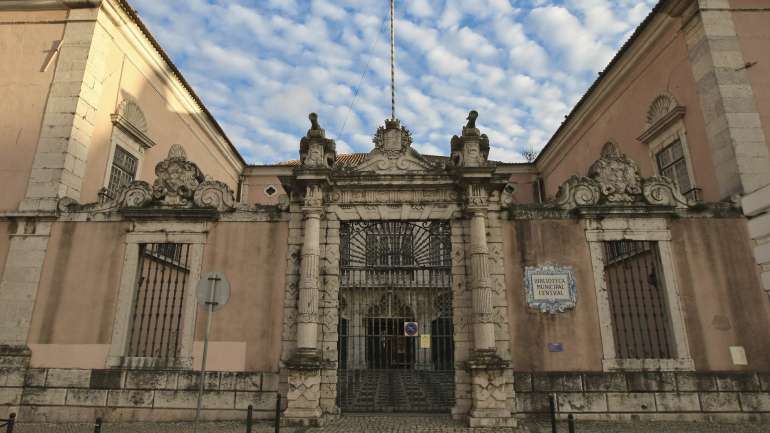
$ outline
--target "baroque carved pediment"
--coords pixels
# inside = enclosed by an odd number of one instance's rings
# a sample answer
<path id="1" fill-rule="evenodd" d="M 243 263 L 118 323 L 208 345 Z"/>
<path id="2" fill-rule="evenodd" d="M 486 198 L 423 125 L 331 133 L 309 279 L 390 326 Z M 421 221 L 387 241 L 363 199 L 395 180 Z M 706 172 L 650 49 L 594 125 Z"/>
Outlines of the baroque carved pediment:
<path id="1" fill-rule="evenodd" d="M 207 179 L 196 164 L 188 160 L 182 145 L 174 144 L 169 151 L 167 158 L 159 162 L 155 168 L 156 179 L 152 185 L 145 181 L 135 180 L 119 191 L 115 199 L 102 204 L 81 205 L 69 198 L 61 199 L 58 207 L 60 212 L 89 211 L 107 211 L 115 209 L 160 209 L 164 210 L 205 209 L 212 209 L 220 212 L 233 211 L 235 207 L 234 194 L 227 184 L 217 180 Z"/>
<path id="2" fill-rule="evenodd" d="M 409 172 L 434 170 L 438 168 L 426 160 L 417 152 L 411 148 L 412 140 L 410 131 L 406 127 L 401 126 L 399 121 L 395 119 L 387 119 L 384 126 L 379 127 L 373 139 L 375 147 L 363 162 L 353 169 L 357 172 L 375 172 L 379 174 L 396 174 Z"/>
<path id="3" fill-rule="evenodd" d="M 692 205 L 681 193 L 673 181 L 668 178 L 659 176 L 642 178 L 637 164 L 621 152 L 614 143 L 607 143 L 602 150 L 601 157 L 590 168 L 587 176 L 572 176 L 560 186 L 556 198 L 551 204 L 566 210 L 601 205 L 637 205 L 664 206 L 678 208 L 686 208 Z"/>

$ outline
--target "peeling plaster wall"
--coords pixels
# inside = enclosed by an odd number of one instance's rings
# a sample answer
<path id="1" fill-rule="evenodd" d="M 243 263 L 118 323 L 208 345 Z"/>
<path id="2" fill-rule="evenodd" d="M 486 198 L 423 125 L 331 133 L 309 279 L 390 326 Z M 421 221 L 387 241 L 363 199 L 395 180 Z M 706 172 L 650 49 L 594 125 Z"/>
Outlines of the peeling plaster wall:
<path id="1" fill-rule="evenodd" d="M 54 57 L 47 69 L 43 69 L 57 42 L 63 38 L 66 11 L 0 12 L 0 59 L 4 59 L 0 64 L 0 145 L 0 183 L 3 187 L 3 192 L 0 196 L 0 210 L 15 210 L 25 195 L 40 132 L 42 118 L 54 73 L 57 67 L 58 56 Z"/>
<path id="2" fill-rule="evenodd" d="M 32 320 L 28 342 L 32 350 L 32 365 L 65 367 L 76 365 L 86 367 L 95 365 L 104 366 L 104 359 L 98 357 L 106 355 L 110 342 L 114 317 L 114 308 L 119 286 L 124 254 L 124 235 L 128 227 L 126 223 L 60 222 L 53 225 L 42 273 Z M 73 345 L 85 350 L 49 350 L 38 345 Z M 103 345 L 102 349 L 82 346 Z"/>
<path id="3" fill-rule="evenodd" d="M 288 237 L 288 223 L 239 223 L 223 222 L 215 225 L 208 236 L 202 272 L 220 271 L 225 273 L 231 285 L 230 303 L 213 316 L 210 341 L 217 343 L 209 348 L 211 354 L 216 349 L 231 354 L 230 358 L 219 354 L 221 366 L 211 365 L 212 369 L 259 371 L 277 371 L 281 347 L 281 324 L 283 320 L 283 295 Z M 196 328 L 196 340 L 202 341 L 205 333 L 206 313 L 199 307 Z"/>

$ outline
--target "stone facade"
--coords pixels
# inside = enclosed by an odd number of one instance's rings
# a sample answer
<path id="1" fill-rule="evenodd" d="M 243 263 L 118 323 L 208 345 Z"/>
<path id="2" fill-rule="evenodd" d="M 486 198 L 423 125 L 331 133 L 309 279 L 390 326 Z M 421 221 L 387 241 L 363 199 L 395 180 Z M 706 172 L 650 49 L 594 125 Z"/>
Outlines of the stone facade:
<path id="1" fill-rule="evenodd" d="M 91 185 L 85 182 L 98 114 L 110 36 L 98 20 L 138 19 L 116 13 L 124 2 L 107 0 L 71 9 L 62 44 L 25 197 L 19 208 L 0 214 L 4 260 L 0 271 L 0 405 L 30 420 L 87 421 L 98 415 L 120 420 L 175 420 L 192 418 L 201 354 L 201 310 L 195 306 L 195 284 L 212 267 L 234 276 L 232 303 L 239 313 L 217 313 L 211 350 L 213 370 L 205 373 L 204 419 L 239 419 L 250 404 L 261 418 L 272 418 L 277 395 L 284 396 L 283 416 L 290 423 L 317 425 L 342 414 L 343 331 L 339 328 L 347 300 L 341 297 L 344 260 L 343 229 L 354 222 L 442 223 L 449 228 L 449 263 L 443 264 L 451 278 L 451 366 L 447 412 L 474 427 L 515 427 L 519 417 L 543 414 L 553 394 L 559 414 L 577 413 L 586 418 L 759 418 L 770 412 L 770 302 L 770 165 L 767 140 L 732 18 L 729 1 L 663 0 L 618 61 L 621 72 L 633 69 L 676 24 L 672 39 L 681 36 L 698 103 L 672 89 L 657 88 L 648 95 L 637 143 L 605 136 L 590 145 L 592 157 L 572 158 L 566 154 L 584 141 L 573 134 L 586 124 L 583 104 L 556 135 L 564 138 L 531 164 L 507 164 L 489 160 L 491 141 L 476 125 L 480 113 L 471 110 L 460 133 L 448 141 L 445 156 L 422 155 L 412 147 L 412 134 L 398 119 L 388 119 L 374 133 L 372 150 L 366 154 L 340 155 L 313 113 L 309 130 L 298 142 L 298 160 L 275 166 L 238 167 L 241 184 L 204 155 L 222 147 L 222 136 L 203 145 L 160 142 L 137 99 L 122 96 L 109 110 L 110 150 L 120 145 L 157 164 L 143 169 L 111 199 L 83 193 L 109 184 L 106 177 Z M 654 243 L 657 253 L 654 272 L 633 277 L 659 289 L 672 353 L 666 358 L 624 357 L 619 353 L 618 314 L 609 294 L 607 243 L 625 241 Z M 127 349 L 138 306 L 140 253 L 147 244 L 184 244 L 189 250 L 179 309 L 176 352 L 171 357 L 130 356 Z M 575 273 L 576 299 L 572 308 L 547 314 L 526 305 L 522 274 L 527 267 L 565 265 Z M 689 176 L 711 203 L 688 194 L 654 168 L 657 152 L 677 139 L 682 142 Z M 94 263 L 76 263 L 81 274 L 105 276 L 87 284 L 67 273 L 73 243 L 89 241 L 82 229 L 101 233 L 91 251 L 80 252 Z M 584 103 L 596 108 L 620 79 L 616 68 L 603 75 Z M 248 185 L 271 185 L 275 198 L 263 201 L 249 199 Z M 387 341 L 380 335 L 367 335 L 359 354 Z M 699 153 L 698 133 L 704 136 L 714 167 Z M 432 359 L 402 370 L 426 372 Z M 197 114 L 196 96 L 180 104 Z M 409 319 L 425 322 L 433 318 L 425 312 Z M 560 154 L 569 170 L 553 168 Z M 253 327 L 254 316 L 271 320 Z"/>

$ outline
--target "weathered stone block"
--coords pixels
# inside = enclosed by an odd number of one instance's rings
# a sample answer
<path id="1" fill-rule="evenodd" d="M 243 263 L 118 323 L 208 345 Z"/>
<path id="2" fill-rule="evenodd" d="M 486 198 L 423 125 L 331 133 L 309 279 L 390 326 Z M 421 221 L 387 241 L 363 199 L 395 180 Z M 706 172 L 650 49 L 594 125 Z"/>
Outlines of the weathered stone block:
<path id="1" fill-rule="evenodd" d="M 26 389 L 22 397 L 22 404 L 35 405 L 64 405 L 66 401 L 66 389 L 55 389 L 37 388 L 35 389 Z"/>
<path id="2" fill-rule="evenodd" d="M 46 387 L 67 388 L 88 388 L 90 383 L 91 370 L 73 369 L 49 369 L 47 374 Z"/>
<path id="3" fill-rule="evenodd" d="M 676 393 L 655 393 L 655 398 L 657 406 L 657 410 L 660 412 L 696 412 L 700 410 L 700 405 L 697 393 L 693 392 L 684 393 L 680 392 Z"/>
<path id="4" fill-rule="evenodd" d="M 152 407 L 153 403 L 154 392 L 147 390 L 110 390 L 108 393 L 108 406 L 115 407 Z"/>
<path id="5" fill-rule="evenodd" d="M 262 381 L 262 373 L 257 373 L 238 372 L 236 375 L 236 391 L 261 391 Z"/>
<path id="6" fill-rule="evenodd" d="M 514 390 L 517 392 L 530 392 L 533 390 L 532 375 L 528 373 L 514 373 Z"/>
<path id="7" fill-rule="evenodd" d="M 740 412 L 740 406 L 738 393 L 728 392 L 712 392 L 710 393 L 699 393 L 701 404 L 701 410 L 705 412 Z"/>
<path id="8" fill-rule="evenodd" d="M 123 387 L 123 383 L 125 371 L 119 370 L 106 369 L 104 370 L 99 369 L 91 371 L 89 387 L 93 389 L 118 389 Z"/>
<path id="9" fill-rule="evenodd" d="M 654 394 L 648 393 L 608 393 L 607 398 L 608 408 L 610 412 L 653 412 L 656 410 Z"/>
<path id="10" fill-rule="evenodd" d="M 603 393 L 557 393 L 558 411 L 561 412 L 606 412 L 608 409 L 606 395 Z"/>
<path id="11" fill-rule="evenodd" d="M 177 386 L 177 390 L 198 390 L 200 383 L 200 372 L 188 371 L 178 373 Z M 220 385 L 220 372 L 205 372 L 204 390 L 218 390 Z"/>
<path id="12" fill-rule="evenodd" d="M 577 392 L 582 391 L 582 378 L 580 374 L 549 374 L 545 375 L 533 375 L 533 385 L 534 391 L 554 392 L 555 391 L 566 391 Z"/>
<path id="13" fill-rule="evenodd" d="M 197 408 L 197 391 L 174 391 L 162 390 L 155 392 L 155 395 L 153 407 L 158 408 L 173 408 L 177 409 L 190 408 Z"/>
<path id="14" fill-rule="evenodd" d="M 26 369 L 9 367 L 10 368 L 0 368 L 0 387 L 20 387 L 24 386 L 25 370 Z"/>
<path id="15" fill-rule="evenodd" d="M 16 406 L 20 404 L 23 390 L 23 388 L 0 388 L 0 406 Z"/>
<path id="16" fill-rule="evenodd" d="M 254 410 L 275 410 L 276 400 L 277 393 L 273 392 L 236 392 L 235 399 L 235 409 L 243 410 L 248 408 L 249 404 L 253 406 Z"/>
<path id="17" fill-rule="evenodd" d="M 619 392 L 627 391 L 626 376 L 622 373 L 590 373 L 583 375 L 584 386 L 586 391 L 599 391 L 606 392 L 610 391 Z"/>
<path id="18" fill-rule="evenodd" d="M 740 393 L 739 396 L 741 407 L 744 412 L 770 412 L 770 394 L 766 393 Z"/>
<path id="19" fill-rule="evenodd" d="M 130 370 L 126 374 L 125 387 L 129 389 L 175 389 L 176 387 L 177 372 L 153 371 Z"/>
<path id="20" fill-rule="evenodd" d="M 518 413 L 547 413 L 549 410 L 549 394 L 545 393 L 522 393 L 517 395 L 514 399 L 515 407 L 515 411 Z"/>
<path id="21" fill-rule="evenodd" d="M 729 374 L 720 374 L 716 376 L 716 379 L 719 391 L 758 391 L 761 389 L 758 377 L 752 373 L 731 373 Z"/>
<path id="22" fill-rule="evenodd" d="M 759 377 L 760 382 L 762 391 L 770 391 L 770 373 L 762 373 L 758 375 Z"/>
<path id="23" fill-rule="evenodd" d="M 72 406 L 90 406 L 101 407 L 106 406 L 108 393 L 108 390 L 82 389 L 70 389 L 67 391 L 66 404 Z"/>
<path id="24" fill-rule="evenodd" d="M 717 389 L 716 381 L 713 375 L 693 373 L 679 373 L 676 377 L 678 391 L 716 391 Z"/>
<path id="25" fill-rule="evenodd" d="M 44 387 L 47 373 L 47 369 L 29 369 L 26 373 L 24 383 L 24 387 Z"/>
<path id="26" fill-rule="evenodd" d="M 637 373 L 631 373 L 627 374 L 628 386 L 629 391 L 676 391 L 676 382 L 675 375 L 671 373 L 645 372 L 639 372 Z"/>

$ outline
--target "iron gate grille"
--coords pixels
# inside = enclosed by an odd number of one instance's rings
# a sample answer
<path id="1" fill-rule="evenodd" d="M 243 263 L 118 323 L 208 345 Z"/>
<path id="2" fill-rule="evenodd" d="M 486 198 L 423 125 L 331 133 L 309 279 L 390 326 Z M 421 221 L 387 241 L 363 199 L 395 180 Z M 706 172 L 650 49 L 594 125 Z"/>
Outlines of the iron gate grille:
<path id="1" fill-rule="evenodd" d="M 127 356 L 135 357 L 172 358 L 177 357 L 182 317 L 182 310 L 184 299 L 184 291 L 188 276 L 189 244 L 161 243 L 140 244 L 140 257 L 136 291 L 134 301 Z"/>
<path id="2" fill-rule="evenodd" d="M 454 404 L 454 348 L 452 335 L 451 248 L 449 223 L 441 221 L 403 222 L 375 221 L 343 223 L 340 230 L 340 263 L 341 271 L 339 341 L 339 369 L 338 404 L 344 412 L 448 412 Z M 417 323 L 417 335 L 407 337 L 404 327 L 410 322 Z"/>
<path id="3" fill-rule="evenodd" d="M 671 326 L 665 294 L 665 284 L 657 242 L 624 240 L 604 242 L 605 272 L 613 324 L 613 333 L 616 344 L 616 357 L 623 359 L 664 359 L 673 358 L 673 348 Z"/>

